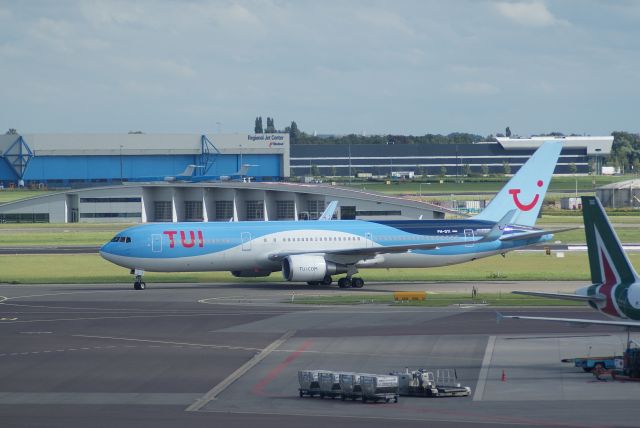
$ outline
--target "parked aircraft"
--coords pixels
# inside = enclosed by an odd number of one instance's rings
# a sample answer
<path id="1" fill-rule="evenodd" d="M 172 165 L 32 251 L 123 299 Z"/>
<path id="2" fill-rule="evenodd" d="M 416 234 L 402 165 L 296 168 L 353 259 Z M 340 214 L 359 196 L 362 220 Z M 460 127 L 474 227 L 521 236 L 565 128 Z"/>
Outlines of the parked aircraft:
<path id="1" fill-rule="evenodd" d="M 592 284 L 578 289 L 574 294 L 562 294 L 524 291 L 512 293 L 517 294 L 585 302 L 595 309 L 614 320 L 603 320 L 526 316 L 504 315 L 498 314 L 498 319 L 505 318 L 560 322 L 583 325 L 610 325 L 631 328 L 640 328 L 640 279 L 625 253 L 619 240 L 608 219 L 602 206 L 596 197 L 588 196 L 582 196 L 582 205 Z"/>
<path id="2" fill-rule="evenodd" d="M 535 229 L 535 222 L 562 147 L 560 142 L 548 142 L 539 148 L 490 203 L 488 207 L 475 218 L 459 220 L 333 221 L 254 221 L 227 223 L 152 223 L 127 228 L 100 249 L 102 257 L 116 264 L 130 269 L 135 276 L 134 289 L 146 288 L 142 278 L 144 271 L 230 271 L 237 277 L 261 277 L 281 270 L 285 280 L 330 285 L 333 275 L 347 274 L 337 282 L 340 287 L 363 287 L 364 279 L 352 276 L 363 268 L 419 268 L 457 264 L 549 241 L 554 231 Z"/>

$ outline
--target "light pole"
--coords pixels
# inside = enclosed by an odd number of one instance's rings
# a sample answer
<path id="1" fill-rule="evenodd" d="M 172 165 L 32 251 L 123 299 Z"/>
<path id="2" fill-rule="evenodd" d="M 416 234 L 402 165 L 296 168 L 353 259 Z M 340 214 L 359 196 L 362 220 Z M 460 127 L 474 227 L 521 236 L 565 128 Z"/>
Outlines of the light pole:
<path id="1" fill-rule="evenodd" d="M 123 162 L 122 153 L 123 145 L 120 145 L 119 147 L 119 151 L 120 169 L 120 177 L 121 185 L 123 182 Z"/>

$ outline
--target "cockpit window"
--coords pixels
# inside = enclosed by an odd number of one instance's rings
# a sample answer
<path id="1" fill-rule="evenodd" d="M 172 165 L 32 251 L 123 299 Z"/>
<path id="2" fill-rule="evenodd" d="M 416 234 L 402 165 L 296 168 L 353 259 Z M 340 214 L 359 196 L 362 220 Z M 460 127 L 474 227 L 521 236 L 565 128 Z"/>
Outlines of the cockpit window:
<path id="1" fill-rule="evenodd" d="M 126 243 L 131 243 L 131 238 L 130 237 L 126 237 Z"/>
<path id="2" fill-rule="evenodd" d="M 130 237 L 119 236 L 115 236 L 111 241 L 111 242 L 130 243 L 132 242 Z"/>

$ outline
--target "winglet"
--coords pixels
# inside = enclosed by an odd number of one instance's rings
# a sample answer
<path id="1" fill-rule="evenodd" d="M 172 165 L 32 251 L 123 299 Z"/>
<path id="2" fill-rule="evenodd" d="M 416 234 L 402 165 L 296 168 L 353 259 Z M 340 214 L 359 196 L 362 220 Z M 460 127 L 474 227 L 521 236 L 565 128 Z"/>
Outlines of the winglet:
<path id="1" fill-rule="evenodd" d="M 502 235 L 506 226 L 508 225 L 518 210 L 514 209 L 509 211 L 497 222 L 493 226 L 487 234 L 481 239 L 477 242 L 487 242 L 494 241 L 500 238 Z"/>
<path id="2" fill-rule="evenodd" d="M 335 213 L 338 205 L 338 201 L 331 201 L 324 211 L 318 219 L 320 221 L 325 221 L 332 220 L 333 216 Z"/>

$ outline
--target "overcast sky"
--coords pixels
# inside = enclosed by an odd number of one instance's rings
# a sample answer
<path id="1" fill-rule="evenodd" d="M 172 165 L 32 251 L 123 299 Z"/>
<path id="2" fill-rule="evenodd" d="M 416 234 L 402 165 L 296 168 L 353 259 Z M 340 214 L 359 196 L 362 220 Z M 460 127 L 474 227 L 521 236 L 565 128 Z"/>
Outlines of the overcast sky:
<path id="1" fill-rule="evenodd" d="M 323 133 L 410 134 L 469 132 L 484 135 L 503 131 L 507 125 L 518 135 L 555 131 L 605 135 L 615 130 L 640 131 L 640 1 L 599 1 L 595 0 L 521 1 L 458 0 L 448 1 L 147 1 L 0 1 L 0 132 L 12 127 L 21 132 L 122 132 L 134 130 L 156 133 L 252 132 L 255 116 L 272 117 L 280 130 L 295 120 L 302 131 Z"/>

